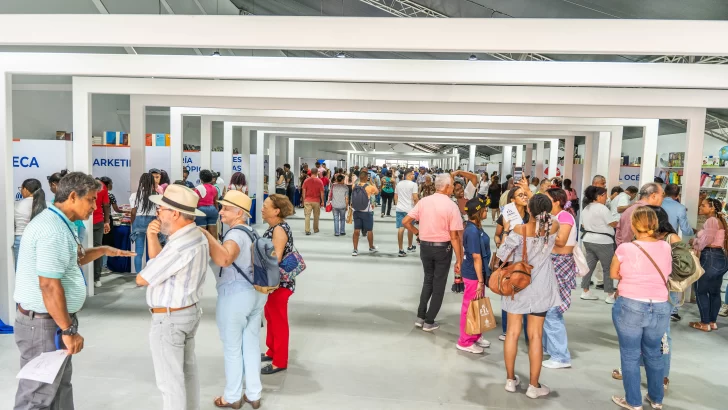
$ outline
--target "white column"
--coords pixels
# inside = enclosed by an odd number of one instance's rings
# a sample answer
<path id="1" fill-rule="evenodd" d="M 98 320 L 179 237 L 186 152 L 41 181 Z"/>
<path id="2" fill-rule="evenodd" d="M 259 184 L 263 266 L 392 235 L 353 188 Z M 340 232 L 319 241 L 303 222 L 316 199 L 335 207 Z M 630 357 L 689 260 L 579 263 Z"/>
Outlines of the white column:
<path id="1" fill-rule="evenodd" d="M 455 170 L 457 170 L 460 166 L 460 158 L 459 151 L 457 148 L 453 148 L 453 153 L 455 156 L 454 158 L 455 164 L 453 168 Z"/>
<path id="2" fill-rule="evenodd" d="M 513 160 L 512 155 L 512 151 L 513 147 L 509 145 L 503 147 L 503 166 L 502 177 L 504 178 L 508 175 L 513 173 L 512 166 Z M 507 180 L 503 179 L 503 183 Z"/>
<path id="3" fill-rule="evenodd" d="M 524 171 L 524 175 L 533 177 L 533 144 L 526 144 L 525 152 Z"/>
<path id="4" fill-rule="evenodd" d="M 130 151 L 130 186 L 131 192 L 137 192 L 139 180 L 142 174 L 146 172 L 146 163 L 145 159 L 146 145 L 146 128 L 145 123 L 146 121 L 145 108 L 137 95 L 130 95 L 130 133 L 129 137 Z"/>
<path id="5" fill-rule="evenodd" d="M 540 179 L 544 178 L 544 170 L 545 148 L 545 144 L 542 140 L 536 143 L 536 152 L 535 171 L 534 176 Z"/>
<path id="6" fill-rule="evenodd" d="M 17 189 L 13 183 L 13 165 L 10 159 L 13 155 L 12 141 L 13 135 L 12 112 L 12 75 L 0 70 L 0 158 L 3 158 L 2 165 L 3 171 L 0 177 L 0 211 L 4 217 L 0 219 L 0 319 L 7 325 L 13 325 L 16 309 L 13 297 L 15 282 L 14 260 L 12 250 L 14 239 L 14 195 Z"/>
<path id="7" fill-rule="evenodd" d="M 184 154 L 183 149 L 183 138 L 182 134 L 183 122 L 183 118 L 179 109 L 171 106 L 170 111 L 170 160 L 171 168 L 169 176 L 172 181 L 178 180 L 182 180 L 183 158 Z"/>
<path id="8" fill-rule="evenodd" d="M 564 165 L 563 170 L 564 178 L 573 179 L 573 171 L 574 151 L 575 147 L 574 146 L 575 136 L 565 136 Z"/>
<path id="9" fill-rule="evenodd" d="M 241 165 L 242 172 L 246 177 L 246 179 L 249 179 L 251 174 L 250 171 L 251 157 L 250 150 L 251 136 L 252 130 L 245 128 L 242 129 L 241 144 L 241 149 L 240 151 L 242 164 Z"/>
<path id="10" fill-rule="evenodd" d="M 289 137 L 288 141 L 287 154 L 287 161 L 291 166 L 291 170 L 295 175 L 297 174 L 295 166 L 295 139 Z M 351 154 L 347 153 L 347 166 L 350 166 L 350 155 Z"/>
<path id="11" fill-rule="evenodd" d="M 688 210 L 687 214 L 690 225 L 695 227 L 697 223 L 697 212 L 698 206 L 700 185 L 698 182 L 700 179 L 703 155 L 706 109 L 694 109 L 694 112 L 687 120 L 686 150 L 682 181 L 681 194 L 682 202 Z"/>
<path id="12" fill-rule="evenodd" d="M 268 134 L 268 157 L 269 161 L 268 166 L 268 174 L 269 178 L 268 181 L 269 190 L 269 194 L 275 193 L 275 186 L 276 164 L 276 150 L 277 141 L 278 137 L 273 134 Z"/>
<path id="13" fill-rule="evenodd" d="M 518 167 L 523 167 L 523 146 L 521 145 L 515 145 L 514 148 L 516 156 L 515 161 L 515 166 Z"/>
<path id="14" fill-rule="evenodd" d="M 469 162 L 468 164 L 470 173 L 471 172 L 475 172 L 476 166 L 475 162 L 476 154 L 476 150 L 477 146 L 472 144 L 469 147 Z"/>
<path id="15" fill-rule="evenodd" d="M 598 138 L 599 132 L 593 132 L 591 133 L 587 133 L 585 141 L 583 164 L 582 187 L 577 191 L 583 193 L 586 188 L 591 185 L 592 180 L 594 176 L 592 172 L 592 162 L 594 161 L 593 148 Z"/>
<path id="16" fill-rule="evenodd" d="M 261 212 L 264 199 L 264 166 L 265 144 L 265 134 L 263 131 L 255 130 L 256 138 L 256 150 L 257 154 L 256 167 L 256 181 L 255 185 L 256 209 L 255 208 L 256 223 L 259 224 L 263 223 L 262 218 L 262 214 Z"/>
<path id="17" fill-rule="evenodd" d="M 212 122 L 209 116 L 201 116 L 201 128 L 200 134 L 201 138 L 200 151 L 200 163 L 201 169 L 212 169 L 211 158 L 212 139 L 211 134 Z"/>
<path id="18" fill-rule="evenodd" d="M 229 185 L 233 172 L 233 128 L 232 123 L 228 122 L 224 122 L 223 125 L 223 154 L 224 156 L 223 161 L 223 165 L 222 176 Z"/>
<path id="19" fill-rule="evenodd" d="M 548 174 L 549 179 L 557 177 L 558 162 L 559 144 L 559 139 L 550 139 L 549 166 L 548 165 L 549 172 L 549 176 Z"/>
<path id="20" fill-rule="evenodd" d="M 619 185 L 620 168 L 622 163 L 621 156 L 621 152 L 623 133 L 623 127 L 618 127 L 611 131 L 609 146 L 609 152 L 607 172 L 606 176 L 607 178 L 607 187 L 610 188 Z"/>
<path id="21" fill-rule="evenodd" d="M 654 178 L 656 163 L 657 147 L 659 120 L 654 120 L 644 127 L 643 152 L 641 160 L 640 175 L 639 179 L 640 183 L 640 186 L 648 182 L 652 182 Z M 693 184 L 698 184 L 699 180 L 699 174 L 690 182 Z M 704 138 L 704 136 L 701 132 L 700 139 Z M 706 121 L 704 115 L 702 121 Z M 697 206 L 693 209 L 697 210 Z M 685 179 L 687 181 L 691 180 Z"/>
<path id="22" fill-rule="evenodd" d="M 592 163 L 592 176 L 597 175 L 602 175 L 606 178 L 609 172 L 610 142 L 611 133 L 602 131 L 598 133 L 598 136 L 593 147 L 594 159 Z M 607 189 L 610 189 L 610 185 L 607 185 Z"/>

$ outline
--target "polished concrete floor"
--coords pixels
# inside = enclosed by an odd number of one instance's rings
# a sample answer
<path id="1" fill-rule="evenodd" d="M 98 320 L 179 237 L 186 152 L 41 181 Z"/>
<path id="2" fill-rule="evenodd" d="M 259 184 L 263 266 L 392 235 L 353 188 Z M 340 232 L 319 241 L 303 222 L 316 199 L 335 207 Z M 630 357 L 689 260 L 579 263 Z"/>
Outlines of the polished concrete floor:
<path id="1" fill-rule="evenodd" d="M 331 214 L 322 215 L 321 232 L 307 238 L 303 232 L 302 209 L 290 220 L 298 248 L 309 266 L 298 282 L 297 291 L 290 301 L 291 346 L 289 371 L 264 378 L 263 409 L 412 409 L 420 410 L 443 409 L 616 409 L 609 396 L 623 393 L 621 382 L 610 379 L 610 371 L 619 365 L 619 354 L 609 306 L 602 302 L 588 302 L 576 299 L 566 318 L 574 368 L 542 371 L 542 381 L 554 390 L 548 398 L 532 400 L 525 396 L 528 376 L 528 358 L 523 343 L 517 359 L 517 372 L 525 381 L 517 395 L 503 390 L 505 379 L 502 346 L 496 329 L 485 335 L 493 344 L 482 356 L 456 351 L 461 296 L 447 292 L 439 317 L 441 329 L 429 335 L 413 326 L 421 285 L 421 266 L 417 254 L 398 259 L 394 218 L 375 218 L 375 241 L 381 252 L 369 255 L 363 242 L 360 257 L 352 258 L 351 225 L 345 237 L 334 237 Z M 132 277 L 113 274 L 105 276 L 98 296 L 88 300 L 81 314 L 80 330 L 85 338 L 85 350 L 74 358 L 74 387 L 77 410 L 160 409 L 161 399 L 155 384 L 148 342 L 149 316 L 144 300 L 144 290 L 135 288 Z M 720 319 L 721 330 L 706 334 L 687 328 L 687 322 L 697 318 L 695 304 L 683 308 L 684 321 L 673 325 L 672 385 L 664 403 L 666 409 L 728 409 L 726 398 L 728 321 Z M 224 381 L 222 351 L 215 322 L 215 298 L 214 279 L 208 276 L 203 303 L 204 317 L 195 343 L 201 381 L 202 409 L 213 409 L 212 398 L 222 392 Z M 16 386 L 18 355 L 12 336 L 0 336 L 0 410 L 11 409 Z M 494 308 L 499 311 L 499 299 L 493 298 Z"/>

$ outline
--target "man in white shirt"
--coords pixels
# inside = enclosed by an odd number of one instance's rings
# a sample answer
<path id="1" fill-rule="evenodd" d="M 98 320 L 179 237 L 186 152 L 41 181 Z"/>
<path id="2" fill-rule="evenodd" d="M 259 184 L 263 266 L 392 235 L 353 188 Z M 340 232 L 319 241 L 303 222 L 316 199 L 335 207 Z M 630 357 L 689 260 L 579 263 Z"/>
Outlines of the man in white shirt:
<path id="1" fill-rule="evenodd" d="M 419 200 L 418 187 L 414 181 L 414 171 L 410 170 L 406 174 L 404 180 L 397 183 L 394 195 L 394 203 L 396 206 L 396 227 L 398 230 L 399 258 L 408 255 L 403 249 L 403 243 L 405 227 L 402 222 L 407 215 L 417 203 Z M 413 252 L 417 249 L 413 244 L 413 234 L 410 230 L 408 233 L 408 243 L 407 252 Z"/>
<path id="2" fill-rule="evenodd" d="M 639 191 L 637 187 L 633 186 L 629 186 L 626 190 L 620 193 L 615 197 L 611 201 L 609 206 L 613 214 L 620 214 L 624 212 L 632 203 L 636 196 Z"/>
<path id="3" fill-rule="evenodd" d="M 540 182 L 539 178 L 535 177 L 534 176 L 531 180 L 531 185 L 530 183 L 529 188 L 534 195 L 538 192 L 539 188 L 539 182 Z"/>
<path id="4" fill-rule="evenodd" d="M 199 377 L 194 349 L 195 338 L 202 312 L 199 305 L 209 261 L 209 247 L 207 239 L 195 224 L 195 216 L 205 216 L 202 212 L 196 209 L 199 198 L 195 192 L 183 186 L 174 184 L 167 187 L 163 196 L 157 195 L 148 198 L 157 205 L 157 219 L 150 223 L 147 229 L 147 238 L 149 261 L 146 266 L 136 277 L 137 286 L 147 286 L 146 300 L 152 314 L 150 344 L 157 385 L 163 396 L 163 410 L 200 409 L 200 395 Z M 158 238 L 160 232 L 169 238 L 163 249 Z"/>

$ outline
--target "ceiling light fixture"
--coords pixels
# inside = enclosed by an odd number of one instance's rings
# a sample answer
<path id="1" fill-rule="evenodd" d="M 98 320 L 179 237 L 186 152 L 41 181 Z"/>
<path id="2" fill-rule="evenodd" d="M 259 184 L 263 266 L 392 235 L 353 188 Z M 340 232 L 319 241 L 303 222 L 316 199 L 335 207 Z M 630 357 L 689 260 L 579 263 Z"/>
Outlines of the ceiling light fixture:
<path id="1" fill-rule="evenodd" d="M 471 54 L 468 59 L 470 61 L 477 61 L 478 59 L 478 58 L 475 54 Z"/>

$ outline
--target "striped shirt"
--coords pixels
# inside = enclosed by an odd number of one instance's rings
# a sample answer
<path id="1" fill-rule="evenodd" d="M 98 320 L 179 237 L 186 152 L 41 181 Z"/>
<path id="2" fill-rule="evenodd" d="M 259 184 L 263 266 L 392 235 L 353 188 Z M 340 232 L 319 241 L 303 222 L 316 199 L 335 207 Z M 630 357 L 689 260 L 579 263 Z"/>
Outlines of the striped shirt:
<path id="1" fill-rule="evenodd" d="M 149 283 L 146 295 L 147 304 L 151 307 L 159 307 L 180 308 L 189 306 L 199 302 L 202 292 L 209 261 L 209 247 L 207 239 L 193 222 L 169 236 L 167 244 L 155 258 L 149 260 L 146 266 L 139 274 Z"/>
<path id="2" fill-rule="evenodd" d="M 39 284 L 39 277 L 55 279 L 60 279 L 65 294 L 67 311 L 72 314 L 78 312 L 84 304 L 86 296 L 86 286 L 78 264 L 77 253 L 76 231 L 73 223 L 68 219 L 64 213 L 51 204 L 47 209 L 38 214 L 25 228 L 21 241 L 17 264 L 14 300 L 24 309 L 42 313 L 48 312 L 44 304 Z"/>

